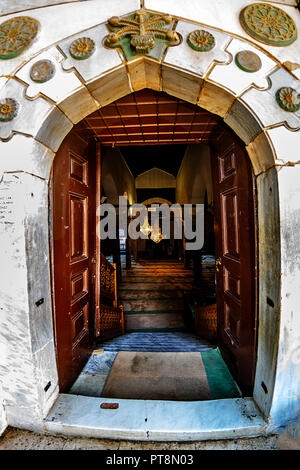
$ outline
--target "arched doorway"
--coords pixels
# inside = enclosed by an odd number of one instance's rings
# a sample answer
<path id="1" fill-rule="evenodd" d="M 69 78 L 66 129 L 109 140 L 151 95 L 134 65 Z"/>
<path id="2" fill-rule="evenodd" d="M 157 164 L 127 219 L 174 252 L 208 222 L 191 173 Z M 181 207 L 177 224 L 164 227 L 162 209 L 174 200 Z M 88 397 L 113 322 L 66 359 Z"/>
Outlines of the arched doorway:
<path id="1" fill-rule="evenodd" d="M 105 159 L 106 171 L 101 182 L 97 147 L 102 143 L 104 155 L 108 146 L 118 147 L 121 154 L 124 148 L 150 143 L 153 149 L 158 145 L 165 145 L 164 155 L 168 154 L 168 143 L 172 145 L 171 157 L 159 157 L 163 168 L 168 166 L 173 154 L 175 144 L 196 146 L 192 158 L 177 163 L 181 170 L 181 181 L 177 196 L 180 200 L 193 201 L 181 190 L 189 191 L 199 179 L 198 159 L 202 158 L 201 166 L 204 180 L 212 167 L 209 181 L 203 181 L 203 187 L 213 186 L 214 225 L 218 316 L 218 345 L 240 387 L 246 395 L 252 395 L 255 372 L 257 308 L 256 283 L 256 207 L 254 175 L 244 146 L 234 134 L 220 122 L 218 118 L 205 110 L 165 94 L 148 90 L 144 90 L 120 99 L 88 117 L 75 127 L 58 150 L 54 163 L 52 184 L 53 192 L 52 208 L 54 261 L 53 280 L 55 295 L 55 318 L 60 386 L 60 391 L 67 391 L 82 368 L 88 356 L 88 349 L 96 338 L 96 312 L 102 296 L 96 285 L 100 277 L 97 273 L 100 269 L 96 245 L 100 243 L 96 236 L 96 202 L 101 200 L 100 186 L 113 185 L 116 192 L 120 175 L 117 160 L 113 160 L 116 174 L 114 179 L 113 169 L 106 175 L 109 165 Z M 137 190 L 151 197 L 148 181 L 154 180 L 154 188 L 160 188 L 164 179 L 172 199 L 173 176 L 163 170 L 143 172 L 143 184 L 139 174 Z M 202 146 L 210 145 L 210 153 L 202 157 Z M 142 158 L 145 165 L 145 151 L 142 149 Z M 118 194 L 123 195 L 123 185 Z M 123 179 L 130 178 L 124 172 Z M 125 310 L 125 324 L 128 315 Z M 136 161 L 138 167 L 143 163 Z"/>
<path id="2" fill-rule="evenodd" d="M 291 361 L 293 349 L 298 344 L 294 311 L 297 304 L 294 255 L 296 245 L 290 250 L 291 229 L 288 219 L 296 223 L 294 207 L 288 206 L 297 189 L 297 154 L 292 152 L 298 145 L 299 135 L 291 114 L 282 114 L 275 99 L 276 86 L 295 86 L 295 77 L 279 65 L 285 54 L 277 56 L 277 49 L 265 48 L 252 41 L 235 25 L 232 31 L 225 34 L 218 14 L 205 18 L 224 39 L 222 47 L 222 65 L 217 65 L 213 57 L 205 69 L 195 69 L 188 56 L 182 56 L 178 62 L 176 54 L 161 63 L 144 57 L 125 66 L 119 58 L 109 61 L 115 51 L 107 51 L 99 45 L 99 58 L 87 75 L 84 71 L 75 84 L 75 77 L 82 62 L 73 62 L 74 70 L 57 74 L 55 80 L 63 75 L 74 79 L 70 86 L 59 95 L 53 95 L 46 84 L 27 91 L 26 83 L 30 83 L 28 70 L 37 57 L 36 53 L 44 54 L 50 42 L 36 47 L 20 60 L 6 62 L 10 76 L 3 77 L 2 96 L 13 96 L 23 105 L 15 120 L 1 124 L 4 175 L 14 175 L 4 181 L 24 204 L 30 216 L 24 220 L 20 213 L 15 216 L 21 235 L 18 239 L 7 224 L 4 241 L 18 250 L 18 259 L 22 259 L 22 276 L 11 260 L 16 260 L 9 250 L 3 259 L 10 267 L 10 276 L 6 276 L 2 285 L 8 315 L 5 315 L 5 342 L 7 349 L 3 378 L 14 369 L 16 358 L 21 358 L 28 365 L 17 380 L 11 376 L 4 389 L 4 395 L 9 404 L 6 408 L 9 424 L 49 430 L 54 423 L 44 419 L 55 400 L 60 407 L 65 397 L 58 394 L 57 375 L 51 318 L 51 295 L 49 279 L 50 253 L 48 243 L 48 180 L 51 163 L 60 144 L 73 125 L 91 112 L 131 92 L 146 87 L 163 91 L 201 106 L 221 116 L 245 142 L 254 169 L 257 185 L 259 252 L 259 320 L 258 357 L 253 401 L 242 401 L 242 410 L 232 402 L 227 404 L 235 416 L 241 418 L 245 406 L 256 406 L 270 422 L 269 430 L 296 415 L 299 397 L 296 365 Z M 224 53 L 225 42 L 232 39 L 232 52 L 246 47 L 254 49 L 261 57 L 265 65 L 263 77 L 275 86 L 270 89 L 258 89 L 262 83 L 255 83 L 249 73 L 245 88 L 230 84 L 230 70 L 235 67 L 229 53 Z M 82 35 L 76 23 L 70 31 L 75 37 L 65 37 L 65 32 L 58 28 L 56 37 L 58 46 L 68 56 L 70 41 Z M 107 15 L 99 17 L 90 12 L 92 19 L 84 25 L 89 27 L 99 21 L 106 21 Z M 198 28 L 193 12 L 185 12 L 191 28 Z M 103 37 L 107 32 L 104 23 L 95 26 L 98 37 Z M 236 4 L 232 13 L 237 19 L 240 6 Z M 201 426 L 200 438 L 210 436 Z M 15 289 L 11 279 L 19 279 L 19 288 Z M 182 427 L 172 437 L 182 438 Z M 33 229 L 38 248 L 32 247 Z M 197 416 L 204 410 L 201 405 L 195 409 Z M 198 20 L 202 21 L 203 10 L 199 7 Z M 21 80 L 14 80 L 9 77 L 17 73 Z M 90 1 L 77 8 L 90 8 Z M 232 422 L 231 415 L 226 422 L 232 429 Z M 287 330 L 289 334 L 288 348 L 285 340 Z M 286 47 L 286 58 L 293 59 Z M 294 141 L 293 149 L 285 143 Z M 20 299 L 24 300 L 25 310 L 20 304 Z M 8 333 L 16 341 L 7 340 Z M 26 184 L 32 187 L 27 195 Z M 143 439 L 148 436 L 144 428 Z M 266 425 L 263 420 L 259 429 Z M 115 14 L 124 14 L 117 9 Z"/>

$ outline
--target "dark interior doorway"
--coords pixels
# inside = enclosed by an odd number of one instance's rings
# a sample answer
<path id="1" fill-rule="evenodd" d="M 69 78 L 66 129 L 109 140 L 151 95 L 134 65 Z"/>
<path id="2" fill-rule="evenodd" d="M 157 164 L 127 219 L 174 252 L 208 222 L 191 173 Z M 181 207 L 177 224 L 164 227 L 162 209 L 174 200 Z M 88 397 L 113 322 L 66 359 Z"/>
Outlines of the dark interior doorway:
<path id="1" fill-rule="evenodd" d="M 96 201 L 108 197 L 105 191 L 103 177 L 99 166 L 109 149 L 119 148 L 134 177 L 155 166 L 176 177 L 188 145 L 209 145 L 213 187 L 213 200 L 209 202 L 205 191 L 203 201 L 206 206 L 205 243 L 203 253 L 187 253 L 181 243 L 168 252 L 168 245 L 165 250 L 167 258 L 182 262 L 186 269 L 192 268 L 193 280 L 198 288 L 203 274 L 202 255 L 214 256 L 216 260 L 216 289 L 218 316 L 218 344 L 230 370 L 245 394 L 252 394 L 256 355 L 256 283 L 255 190 L 252 170 L 244 146 L 235 135 L 220 122 L 219 118 L 200 108 L 165 94 L 146 89 L 125 97 L 97 111 L 78 124 L 62 144 L 55 159 L 52 176 L 52 225 L 54 314 L 60 391 L 68 390 L 74 381 L 95 345 L 101 314 L 113 319 L 117 314 L 112 284 L 105 295 L 112 300 L 106 304 L 107 311 L 100 306 L 104 295 L 99 294 L 101 260 L 97 250 L 96 223 Z M 101 250 L 116 266 L 117 280 L 122 281 L 122 256 L 125 256 L 125 269 L 131 261 L 127 259 L 123 241 L 123 253 L 115 251 L 121 245 L 118 240 L 116 245 L 102 242 Z M 176 203 L 176 193 L 172 187 L 150 190 L 141 187 L 136 196 L 141 202 L 155 196 Z M 152 242 L 142 250 L 148 259 L 161 259 L 165 256 L 162 252 L 163 245 L 157 245 L 157 254 L 151 253 Z M 111 194 L 115 191 L 113 181 L 109 181 Z M 139 253 L 132 250 L 130 255 L 139 257 Z M 210 295 L 214 294 L 212 285 Z"/>

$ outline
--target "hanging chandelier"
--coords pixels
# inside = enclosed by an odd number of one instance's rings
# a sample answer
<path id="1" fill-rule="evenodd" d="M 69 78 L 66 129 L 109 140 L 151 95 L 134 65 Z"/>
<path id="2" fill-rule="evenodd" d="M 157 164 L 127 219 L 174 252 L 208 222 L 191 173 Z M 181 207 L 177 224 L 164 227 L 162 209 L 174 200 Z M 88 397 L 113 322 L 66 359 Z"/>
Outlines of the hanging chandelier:
<path id="1" fill-rule="evenodd" d="M 148 219 L 147 215 L 144 219 L 143 225 L 141 225 L 140 230 L 147 238 L 151 239 L 154 243 L 158 243 L 164 238 L 165 238 L 162 234 L 161 229 L 160 227 L 155 225 L 155 227 L 150 226 L 148 220 Z"/>
<path id="2" fill-rule="evenodd" d="M 153 242 L 158 243 L 164 238 L 161 232 L 161 230 L 159 226 L 157 229 L 152 231 L 150 238 Z"/>
<path id="3" fill-rule="evenodd" d="M 143 225 L 140 228 L 140 230 L 144 235 L 148 237 L 148 236 L 151 232 L 152 231 L 152 227 L 150 226 L 148 222 L 148 218 L 146 217 L 145 216 L 144 221 Z"/>

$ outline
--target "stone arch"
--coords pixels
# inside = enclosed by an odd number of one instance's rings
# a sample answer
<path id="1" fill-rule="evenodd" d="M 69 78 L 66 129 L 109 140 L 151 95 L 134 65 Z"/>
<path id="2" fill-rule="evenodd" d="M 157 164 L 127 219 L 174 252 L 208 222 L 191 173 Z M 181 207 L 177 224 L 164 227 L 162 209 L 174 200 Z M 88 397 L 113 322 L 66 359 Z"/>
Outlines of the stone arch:
<path id="1" fill-rule="evenodd" d="M 22 426 L 35 429 L 43 429 L 43 420 L 58 396 L 54 340 L 52 332 L 50 277 L 49 265 L 51 254 L 48 242 L 48 184 L 51 173 L 51 166 L 56 152 L 64 138 L 75 124 L 99 107 L 106 105 L 131 92 L 147 87 L 155 90 L 164 91 L 171 95 L 202 107 L 222 117 L 244 142 L 257 179 L 260 282 L 259 313 L 260 325 L 258 345 L 258 360 L 254 398 L 256 404 L 265 416 L 270 418 L 276 428 L 276 419 L 280 417 L 284 406 L 277 401 L 283 389 L 282 368 L 277 367 L 278 360 L 282 363 L 288 352 L 279 348 L 279 339 L 285 325 L 289 324 L 290 310 L 285 313 L 280 306 L 280 275 L 281 251 L 280 238 L 286 225 L 280 228 L 280 207 L 276 167 L 296 164 L 296 158 L 285 153 L 280 142 L 289 138 L 294 142 L 299 142 L 300 136 L 292 122 L 288 123 L 280 118 L 270 125 L 265 123 L 261 110 L 265 101 L 259 103 L 258 109 L 251 104 L 259 92 L 269 106 L 270 93 L 251 86 L 247 92 L 249 96 L 238 96 L 228 89 L 228 84 L 198 75 L 194 71 L 176 63 L 158 62 L 142 58 L 126 65 L 117 65 L 94 73 L 94 77 L 77 83 L 78 74 L 74 69 L 68 73 L 76 83 L 58 103 L 37 91 L 35 99 L 27 100 L 22 82 L 22 71 L 27 64 L 19 70 L 19 81 L 7 78 L 0 93 L 18 96 L 22 103 L 22 113 L 1 135 L 2 140 L 0 148 L 4 155 L 2 183 L 16 196 L 14 208 L 6 229 L 3 240 L 10 247 L 5 254 L 4 263 L 11 266 L 8 278 L 16 277 L 20 280 L 17 293 L 6 281 L 1 285 L 7 313 L 1 326 L 6 335 L 6 361 L 2 373 L 11 379 L 10 388 L 4 387 L 4 396 L 8 421 L 12 426 L 20 426 L 20 409 L 22 408 Z M 23 375 L 19 381 L 10 374 L 21 356 L 24 362 Z M 273 75 L 277 79 L 288 78 L 289 83 L 295 80 L 283 69 L 277 69 Z M 292 400 L 285 394 L 284 408 Z M 278 289 L 272 286 L 275 277 L 278 281 Z M 288 391 L 295 390 L 295 384 L 289 384 Z M 286 266 L 292 261 L 286 256 L 284 261 Z M 294 372 L 293 365 L 289 358 L 288 367 Z M 296 409 L 297 404 L 294 400 L 291 413 Z M 30 123 L 26 121 L 34 108 Z M 20 256 L 22 260 L 21 266 L 16 264 Z M 7 337 L 14 338 L 13 343 L 8 342 Z M 270 342 L 271 336 L 277 340 Z M 265 388 L 260 387 L 263 381 Z"/>

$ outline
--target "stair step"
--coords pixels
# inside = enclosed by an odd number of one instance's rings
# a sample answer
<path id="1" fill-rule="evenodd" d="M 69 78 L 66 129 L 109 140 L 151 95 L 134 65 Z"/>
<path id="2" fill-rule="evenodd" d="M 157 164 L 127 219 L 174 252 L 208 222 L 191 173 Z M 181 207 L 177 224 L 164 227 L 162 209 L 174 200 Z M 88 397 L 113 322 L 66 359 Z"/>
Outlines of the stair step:
<path id="1" fill-rule="evenodd" d="M 141 312 L 150 311 L 183 311 L 184 307 L 184 303 L 183 299 L 146 299 L 124 300 L 122 298 L 122 304 L 125 312 L 132 311 L 137 311 Z"/>
<path id="2" fill-rule="evenodd" d="M 172 300 L 183 299 L 183 292 L 166 289 L 161 290 L 155 289 L 133 289 L 119 288 L 119 298 L 120 302 L 127 300 L 138 300 L 157 299 L 161 300 L 166 299 Z"/>

